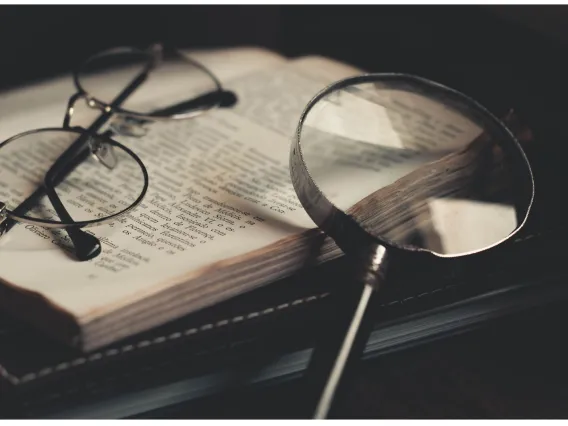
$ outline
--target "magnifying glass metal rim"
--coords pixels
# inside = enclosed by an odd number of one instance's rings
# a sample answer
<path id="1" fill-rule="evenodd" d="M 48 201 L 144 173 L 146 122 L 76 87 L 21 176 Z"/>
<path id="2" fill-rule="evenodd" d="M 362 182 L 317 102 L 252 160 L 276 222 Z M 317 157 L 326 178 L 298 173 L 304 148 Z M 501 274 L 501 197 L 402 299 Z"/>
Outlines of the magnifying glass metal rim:
<path id="1" fill-rule="evenodd" d="M 408 251 L 425 252 L 444 258 L 454 258 L 482 252 L 494 247 L 508 240 L 521 230 L 527 221 L 534 201 L 535 191 L 534 177 L 527 157 L 518 140 L 505 124 L 475 100 L 456 90 L 428 79 L 410 74 L 400 73 L 370 73 L 343 79 L 325 87 L 309 101 L 302 113 L 292 142 L 289 159 L 291 178 L 296 193 L 305 210 L 318 227 L 334 240 L 342 250 L 347 251 L 378 244 Z M 335 91 L 354 85 L 389 80 L 405 80 L 409 82 L 415 82 L 434 88 L 471 106 L 497 126 L 515 147 L 525 164 L 530 177 L 531 193 L 526 212 L 520 224 L 507 236 L 487 246 L 477 249 L 464 252 L 444 254 L 425 248 L 408 245 L 403 245 L 391 240 L 376 237 L 371 235 L 360 226 L 354 218 L 340 209 L 326 197 L 311 175 L 305 161 L 302 150 L 302 132 L 305 120 L 312 109 L 321 99 Z"/>

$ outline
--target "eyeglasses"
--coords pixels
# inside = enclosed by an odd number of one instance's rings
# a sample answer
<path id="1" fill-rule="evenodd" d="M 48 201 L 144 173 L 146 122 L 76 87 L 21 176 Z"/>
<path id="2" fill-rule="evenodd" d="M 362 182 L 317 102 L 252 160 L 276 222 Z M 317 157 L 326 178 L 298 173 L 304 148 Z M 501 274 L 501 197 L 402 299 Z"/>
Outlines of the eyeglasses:
<path id="1" fill-rule="evenodd" d="M 62 127 L 37 129 L 18 134 L 0 143 L 0 235 L 5 234 L 18 222 L 65 230 L 73 247 L 76 259 L 82 261 L 94 258 L 101 253 L 101 243 L 95 236 L 81 229 L 111 222 L 126 214 L 142 201 L 148 189 L 149 181 L 147 169 L 141 159 L 130 149 L 113 139 L 113 135 L 141 137 L 147 132 L 146 124 L 159 120 L 179 120 L 191 118 L 218 107 L 230 107 L 236 103 L 236 95 L 223 89 L 218 79 L 204 66 L 180 52 L 154 45 L 145 50 L 130 47 L 113 49 L 97 54 L 86 61 L 74 72 L 73 77 L 77 92 L 69 99 Z M 89 107 L 100 110 L 101 114 L 88 129 L 70 124 L 77 102 L 83 98 Z"/>

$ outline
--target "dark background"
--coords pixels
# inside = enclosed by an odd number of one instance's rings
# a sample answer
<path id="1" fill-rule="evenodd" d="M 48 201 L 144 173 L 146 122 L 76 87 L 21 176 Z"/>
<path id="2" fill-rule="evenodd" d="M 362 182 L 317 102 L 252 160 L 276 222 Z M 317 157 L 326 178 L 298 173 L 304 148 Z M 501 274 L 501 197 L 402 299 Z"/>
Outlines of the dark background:
<path id="1" fill-rule="evenodd" d="M 349 390 L 337 404 L 335 417 L 364 419 L 568 419 L 568 350 L 563 333 L 568 317 L 565 307 L 557 304 L 493 323 L 478 330 L 404 351 L 385 355 L 361 365 L 349 384 Z M 274 386 L 239 390 L 177 405 L 145 414 L 143 418 L 221 418 L 225 419 L 306 418 L 312 407 L 305 408 L 305 384 L 301 379 Z"/>
<path id="2" fill-rule="evenodd" d="M 371 71 L 403 71 L 421 74 L 495 102 L 496 92 L 510 103 L 551 101 L 559 86 L 563 87 L 567 68 L 565 50 L 568 30 L 563 30 L 562 18 L 568 17 L 567 8 L 560 6 L 537 7 L 533 6 L 488 7 L 482 6 L 212 6 L 187 5 L 183 6 L 1 6 L 0 13 L 1 86 L 6 87 L 70 70 L 89 55 L 105 48 L 132 44 L 142 46 L 158 41 L 177 47 L 205 47 L 247 45 L 264 46 L 290 56 L 317 53 L 339 59 Z M 512 21 L 511 17 L 525 19 L 523 24 Z"/>
<path id="3" fill-rule="evenodd" d="M 568 17 L 568 8 L 563 6 L 265 6 L 209 5 L 149 6 L 0 6 L 0 90 L 70 71 L 89 55 L 109 47 L 132 44 L 142 46 L 158 41 L 177 47 L 206 47 L 252 45 L 263 46 L 289 56 L 315 53 L 335 58 L 374 72 L 387 71 L 410 72 L 434 79 L 465 92 L 499 114 L 513 106 L 532 120 L 535 126 L 555 135 L 563 128 L 568 69 L 566 58 L 568 35 L 565 23 Z"/>
<path id="4" fill-rule="evenodd" d="M 565 123 L 568 116 L 567 88 L 568 7 L 560 6 L 426 6 L 112 6 L 0 6 L 0 89 L 6 89 L 69 71 L 89 55 L 105 48 L 131 44 L 142 46 L 158 41 L 177 47 L 206 47 L 252 45 L 263 46 L 289 56 L 315 53 L 338 59 L 374 72 L 387 71 L 409 72 L 431 78 L 461 90 L 479 100 L 499 115 L 511 107 L 515 108 L 535 131 L 537 142 L 533 165 L 537 187 L 537 198 L 555 199 L 554 194 L 562 194 L 566 187 L 558 172 L 566 163 Z M 560 305 L 554 313 L 545 309 L 529 317 L 512 319 L 504 324 L 385 358 L 367 367 L 342 412 L 347 417 L 568 417 L 568 351 L 563 335 L 554 334 L 566 323 L 566 309 Z M 154 415 L 158 417 L 297 417 L 294 408 L 302 397 L 299 384 L 275 389 L 228 395 L 190 407 L 176 407 Z M 549 216 L 561 223 L 565 221 L 562 208 L 549 210 Z"/>

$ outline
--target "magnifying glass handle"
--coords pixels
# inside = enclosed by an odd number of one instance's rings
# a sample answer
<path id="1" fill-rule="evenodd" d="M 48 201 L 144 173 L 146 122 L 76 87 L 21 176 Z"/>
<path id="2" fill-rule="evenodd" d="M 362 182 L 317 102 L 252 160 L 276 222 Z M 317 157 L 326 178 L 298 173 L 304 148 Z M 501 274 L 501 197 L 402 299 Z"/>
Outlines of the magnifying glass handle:
<path id="1" fill-rule="evenodd" d="M 347 378 L 351 376 L 352 370 L 360 359 L 372 329 L 371 311 L 370 307 L 374 305 L 373 301 L 377 296 L 377 282 L 380 278 L 386 254 L 384 248 L 379 246 L 374 252 L 373 259 L 366 265 L 366 274 L 356 284 L 342 289 L 336 295 L 336 309 L 331 313 L 331 317 L 317 342 L 309 365 L 307 378 L 308 384 L 315 387 L 314 391 L 318 399 L 313 417 L 317 419 L 327 418 L 334 402 L 342 392 Z"/>

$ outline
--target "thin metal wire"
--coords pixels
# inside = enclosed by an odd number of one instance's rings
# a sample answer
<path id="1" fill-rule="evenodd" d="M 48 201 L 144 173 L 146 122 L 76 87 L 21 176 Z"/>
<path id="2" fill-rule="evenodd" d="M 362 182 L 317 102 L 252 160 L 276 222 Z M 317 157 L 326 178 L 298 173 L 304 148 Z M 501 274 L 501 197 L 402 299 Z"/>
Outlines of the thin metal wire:
<path id="1" fill-rule="evenodd" d="M 149 73 L 162 63 L 163 49 L 161 45 L 153 45 L 146 51 L 130 47 L 115 48 L 98 54 L 88 59 L 73 73 L 73 79 L 78 92 L 70 97 L 65 114 L 62 128 L 52 128 L 36 129 L 18 134 L 0 143 L 0 149 L 9 143 L 17 142 L 17 139 L 33 134 L 51 131 L 74 132 L 78 135 L 77 139 L 54 163 L 46 175 L 43 186 L 38 187 L 34 193 L 12 211 L 4 205 L 0 212 L 0 236 L 10 230 L 16 222 L 35 224 L 48 228 L 62 228 L 66 229 L 78 252 L 77 244 L 85 243 L 101 245 L 95 237 L 90 237 L 87 242 L 87 235 L 80 228 L 95 226 L 111 222 L 126 214 L 138 205 L 146 194 L 149 183 L 148 173 L 141 159 L 131 150 L 111 138 L 113 132 L 108 130 L 103 134 L 97 133 L 114 115 L 133 118 L 135 123 L 141 125 L 149 121 L 189 119 L 219 106 L 232 106 L 237 99 L 232 92 L 225 92 L 214 74 L 198 62 L 176 51 L 176 55 L 187 64 L 200 70 L 211 80 L 215 89 L 211 92 L 177 105 L 148 114 L 131 111 L 121 108 L 121 104 L 145 81 Z M 141 193 L 131 205 L 117 213 L 105 217 L 84 221 L 74 221 L 66 210 L 54 189 L 74 169 L 86 158 L 85 153 L 95 154 L 89 140 L 94 137 L 99 138 L 111 149 L 120 149 L 133 158 L 141 169 L 144 182 Z M 148 60 L 142 72 L 110 103 L 105 103 L 91 95 L 83 88 L 79 74 L 84 67 L 97 58 L 125 52 L 146 55 Z M 70 123 L 75 109 L 76 102 L 81 98 L 85 99 L 90 107 L 98 108 L 102 113 L 89 128 L 71 127 Z M 59 218 L 69 219 L 56 221 L 26 216 L 27 212 L 36 205 L 40 198 L 47 194 Z M 87 249 L 89 256 L 100 254 L 100 250 Z M 180 109 L 185 112 L 179 114 Z"/>

